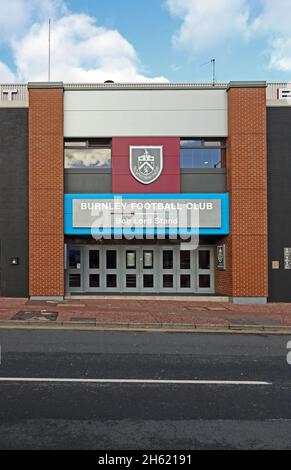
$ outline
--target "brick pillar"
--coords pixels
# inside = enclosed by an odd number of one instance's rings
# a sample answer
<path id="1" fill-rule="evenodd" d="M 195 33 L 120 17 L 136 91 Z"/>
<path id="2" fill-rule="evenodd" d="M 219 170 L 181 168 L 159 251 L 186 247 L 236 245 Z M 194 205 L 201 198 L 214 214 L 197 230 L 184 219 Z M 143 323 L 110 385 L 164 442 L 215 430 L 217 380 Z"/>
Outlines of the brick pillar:
<path id="1" fill-rule="evenodd" d="M 44 83 L 36 84 L 32 83 L 28 85 L 29 91 L 29 291 L 31 297 L 64 297 L 64 246 L 63 213 L 64 176 L 63 123 L 63 83 Z"/>
<path id="2" fill-rule="evenodd" d="M 267 136 L 266 125 L 266 86 L 265 82 L 253 83 L 244 83 L 230 82 L 228 90 L 228 122 L 229 134 L 227 146 L 227 162 L 228 190 L 230 194 L 230 221 L 231 229 L 230 236 L 223 241 L 227 247 L 227 271 L 216 271 L 216 287 L 217 291 L 233 297 L 234 302 L 265 302 L 268 295 L 268 260 L 267 237 L 267 157 L 266 140 Z"/>

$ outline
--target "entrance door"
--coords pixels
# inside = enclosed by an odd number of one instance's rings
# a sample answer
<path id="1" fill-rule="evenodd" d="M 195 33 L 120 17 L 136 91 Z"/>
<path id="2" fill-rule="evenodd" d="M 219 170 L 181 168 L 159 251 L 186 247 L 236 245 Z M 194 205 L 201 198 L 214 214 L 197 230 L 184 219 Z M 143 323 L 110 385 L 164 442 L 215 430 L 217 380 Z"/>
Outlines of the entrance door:
<path id="1" fill-rule="evenodd" d="M 196 260 L 196 252 L 193 250 L 178 250 L 177 257 L 178 255 L 178 265 L 177 274 L 178 292 L 191 294 L 191 293 L 195 292 L 196 288 L 196 282 L 197 272 L 195 260 Z"/>
<path id="2" fill-rule="evenodd" d="M 157 280 L 156 265 L 157 259 L 156 252 L 156 248 L 154 247 L 147 248 L 133 245 L 132 247 L 126 246 L 121 248 L 121 269 L 120 271 L 122 292 L 155 292 L 157 288 Z"/>
<path id="3" fill-rule="evenodd" d="M 208 294 L 210 293 L 214 293 L 214 267 L 213 252 L 212 248 L 200 247 L 198 250 L 197 265 L 198 263 L 197 269 L 198 275 L 197 280 L 198 284 L 197 289 L 199 293 L 204 293 Z"/>
<path id="4" fill-rule="evenodd" d="M 86 260 L 85 261 L 86 283 L 86 290 L 89 292 L 100 292 L 103 290 L 102 267 L 102 252 L 101 248 L 91 247 L 85 247 L 85 256 Z"/>
<path id="5" fill-rule="evenodd" d="M 103 251 L 103 264 L 104 268 L 103 283 L 103 290 L 106 292 L 122 292 L 122 281 L 120 255 L 121 250 L 120 247 L 111 247 L 105 247 Z"/>
<path id="6" fill-rule="evenodd" d="M 212 247 L 202 246 L 195 250 L 181 250 L 180 245 L 98 245 L 69 246 L 67 260 L 67 292 L 78 293 L 83 292 L 94 293 L 179 293 L 192 295 L 196 293 L 207 294 L 214 293 L 214 264 Z"/>
<path id="7" fill-rule="evenodd" d="M 83 271 L 83 247 L 79 246 L 69 246 L 67 253 L 67 276 L 66 280 L 67 284 L 67 291 L 72 292 L 84 292 Z"/>
<path id="8" fill-rule="evenodd" d="M 176 274 L 177 264 L 177 252 L 176 248 L 172 247 L 162 247 L 160 254 L 160 271 L 159 269 L 160 277 L 160 290 L 162 293 L 173 292 L 177 292 L 177 278 Z"/>
<path id="9" fill-rule="evenodd" d="M 142 247 L 140 251 L 140 267 L 141 271 L 140 276 L 140 282 L 141 292 L 149 293 L 152 292 L 157 292 L 158 288 L 158 273 L 159 269 L 158 262 L 158 247 L 149 246 L 148 248 Z"/>
<path id="10" fill-rule="evenodd" d="M 121 279 L 122 291 L 129 292 L 140 292 L 140 249 L 134 245 L 131 249 L 131 246 L 121 247 Z"/>

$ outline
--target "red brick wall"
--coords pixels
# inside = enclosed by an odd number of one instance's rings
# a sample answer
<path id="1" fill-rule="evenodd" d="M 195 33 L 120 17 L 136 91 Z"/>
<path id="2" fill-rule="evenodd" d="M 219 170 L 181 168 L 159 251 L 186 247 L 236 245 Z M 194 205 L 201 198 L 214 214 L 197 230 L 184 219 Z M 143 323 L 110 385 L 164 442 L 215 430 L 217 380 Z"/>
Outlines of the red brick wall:
<path id="1" fill-rule="evenodd" d="M 151 138 L 146 137 L 142 138 L 112 138 L 112 189 L 113 193 L 121 194 L 128 193 L 180 193 L 180 139 L 175 137 L 171 138 L 162 137 L 160 138 Z M 150 184 L 143 184 L 136 180 L 131 173 L 129 162 L 130 145 L 135 146 L 163 146 L 163 159 L 164 161 L 162 174 L 157 180 Z"/>
<path id="2" fill-rule="evenodd" d="M 216 271 L 216 292 L 237 297 L 266 297 L 268 293 L 267 206 L 266 110 L 266 88 L 230 88 L 228 92 L 228 114 L 229 136 L 227 144 L 227 162 L 228 190 L 230 194 L 230 213 L 231 235 L 225 240 L 227 247 L 227 271 Z"/>
<path id="3" fill-rule="evenodd" d="M 63 151 L 63 88 L 51 88 L 43 89 L 29 88 L 29 95 L 29 288 L 30 296 L 64 296 L 64 246 L 63 213 L 63 176 L 64 172 Z"/>

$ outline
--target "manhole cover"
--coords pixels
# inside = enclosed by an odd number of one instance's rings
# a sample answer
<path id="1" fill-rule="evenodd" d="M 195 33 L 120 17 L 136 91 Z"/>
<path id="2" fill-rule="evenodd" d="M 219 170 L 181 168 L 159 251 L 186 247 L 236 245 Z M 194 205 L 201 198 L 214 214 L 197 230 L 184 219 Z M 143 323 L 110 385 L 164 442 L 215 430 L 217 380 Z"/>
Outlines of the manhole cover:
<path id="1" fill-rule="evenodd" d="M 58 312 L 37 311 L 20 311 L 16 313 L 16 315 L 11 319 L 16 320 L 20 320 L 24 321 L 26 320 L 43 322 L 44 321 L 56 321 L 58 316 Z"/>

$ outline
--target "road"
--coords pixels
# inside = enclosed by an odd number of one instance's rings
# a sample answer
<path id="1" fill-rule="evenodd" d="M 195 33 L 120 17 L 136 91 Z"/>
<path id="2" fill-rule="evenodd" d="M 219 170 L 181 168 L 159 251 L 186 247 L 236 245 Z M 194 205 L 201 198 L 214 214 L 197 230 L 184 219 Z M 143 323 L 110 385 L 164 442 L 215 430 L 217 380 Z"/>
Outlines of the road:
<path id="1" fill-rule="evenodd" d="M 137 449 L 141 450 L 248 449 L 291 449 L 291 367 L 286 361 L 288 336 L 266 335 L 151 333 L 0 329 L 1 358 L 0 379 L 0 449 L 93 449 L 112 450 Z"/>

